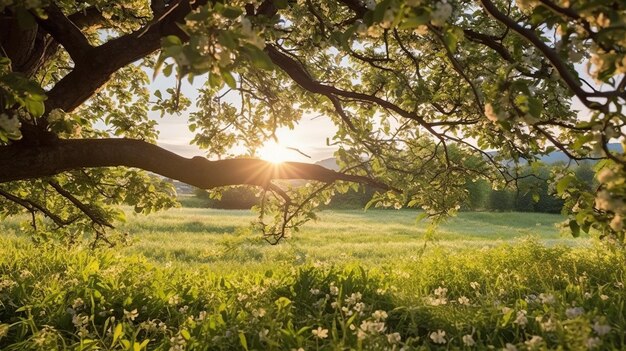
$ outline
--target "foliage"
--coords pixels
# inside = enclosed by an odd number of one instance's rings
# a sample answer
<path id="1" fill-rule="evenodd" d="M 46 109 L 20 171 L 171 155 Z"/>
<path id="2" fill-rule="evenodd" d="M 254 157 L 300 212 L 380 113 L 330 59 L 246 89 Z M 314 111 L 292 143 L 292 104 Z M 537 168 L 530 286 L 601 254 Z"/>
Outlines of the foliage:
<path id="1" fill-rule="evenodd" d="M 213 192 L 208 192 L 202 189 L 195 189 L 195 196 L 200 199 L 205 200 L 203 207 L 223 209 L 249 209 L 258 204 L 259 203 L 258 192 L 249 187 L 232 187 L 221 190 L 219 193 Z"/>
<path id="2" fill-rule="evenodd" d="M 518 181 L 519 174 L 511 173 L 508 162 L 529 162 L 558 149 L 574 160 L 599 160 L 595 174 L 601 185 L 598 189 L 588 189 L 571 170 L 556 171 L 551 177 L 552 186 L 569 207 L 571 232 L 598 230 L 612 240 L 623 243 L 626 188 L 624 152 L 610 151 L 606 144 L 617 139 L 624 144 L 624 111 L 626 80 L 625 6 L 623 1 L 567 0 L 467 0 L 301 1 L 182 1 L 180 5 L 165 1 L 40 1 L 0 3 L 10 34 L 25 32 L 18 41 L 2 40 L 4 51 L 0 66 L 0 148 L 7 151 L 54 145 L 61 139 L 126 137 L 154 143 L 157 122 L 147 117 L 149 109 L 166 114 L 184 112 L 189 116 L 189 128 L 196 133 L 193 141 L 211 157 L 228 157 L 239 146 L 250 158 L 263 143 L 274 138 L 277 127 L 293 127 L 305 113 L 323 114 L 333 121 L 338 131 L 327 143 L 336 147 L 342 172 L 366 177 L 387 185 L 391 191 L 374 194 L 370 205 L 421 208 L 436 220 L 455 213 L 467 199 L 464 183 L 486 179 L 496 190 Z M 270 236 L 283 237 L 286 230 L 314 217 L 314 207 L 301 201 L 322 204 L 334 193 L 346 192 L 346 184 L 321 184 L 291 191 L 261 184 L 268 195 L 262 206 L 262 218 L 274 217 L 275 223 L 260 222 L 260 228 Z M 80 216 L 86 221 L 103 211 L 108 200 L 84 180 L 75 190 L 75 198 L 88 198 L 95 211 Z M 39 181 L 11 184 L 4 201 L 31 200 L 18 194 L 31 191 L 36 198 L 50 191 Z M 172 87 L 148 96 L 145 67 L 176 79 Z M 206 80 L 192 109 L 181 83 L 202 76 Z M 167 193 L 152 192 L 137 209 L 168 207 Z M 21 207 L 35 217 L 59 212 L 60 207 L 38 209 L 31 205 Z M 23 58 L 20 54 L 30 44 L 40 56 Z M 124 169 L 108 170 L 107 179 L 124 177 Z M 49 51 L 41 37 L 54 39 Z M 232 176 L 233 185 L 245 182 Z M 231 176 L 207 174 L 209 178 Z M 496 157 L 486 150 L 498 150 Z"/>
<path id="3" fill-rule="evenodd" d="M 483 250 L 478 258 L 472 250 L 457 251 L 452 256 L 446 251 L 434 251 L 421 257 L 388 263 L 378 269 L 369 270 L 354 266 L 332 266 L 322 263 L 307 263 L 300 266 L 266 267 L 260 272 L 234 272 L 231 276 L 211 273 L 201 267 L 156 265 L 139 256 L 126 256 L 110 251 L 38 247 L 18 241 L 3 239 L 0 260 L 0 347 L 5 350 L 101 348 L 119 350 L 205 349 L 208 344 L 217 349 L 333 349 L 337 348 L 372 349 L 477 348 L 517 346 L 541 349 L 565 345 L 575 348 L 621 349 L 624 345 L 624 253 L 599 247 L 582 249 L 559 247 L 546 248 L 532 241 Z"/>

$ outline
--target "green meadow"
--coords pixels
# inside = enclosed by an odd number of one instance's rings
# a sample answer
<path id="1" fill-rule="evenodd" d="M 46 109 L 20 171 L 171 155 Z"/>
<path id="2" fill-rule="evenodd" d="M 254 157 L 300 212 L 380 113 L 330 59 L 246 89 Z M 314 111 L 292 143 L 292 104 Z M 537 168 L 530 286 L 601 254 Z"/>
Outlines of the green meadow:
<path id="1" fill-rule="evenodd" d="M 626 301 L 625 278 L 626 256 L 623 250 L 608 247 L 591 237 L 573 239 L 559 232 L 562 216 L 532 213 L 465 212 L 433 229 L 415 213 L 410 211 L 321 211 L 320 221 L 310 223 L 279 245 L 270 245 L 249 227 L 255 217 L 252 212 L 183 208 L 146 216 L 128 215 L 127 222 L 118 229 L 129 234 L 132 245 L 111 249 L 63 248 L 52 245 L 35 245 L 19 233 L 19 221 L 6 221 L 1 224 L 0 253 L 0 350 L 462 350 L 466 349 L 529 350 L 616 350 L 626 348 Z"/>
<path id="2" fill-rule="evenodd" d="M 252 231 L 250 225 L 257 217 L 250 211 L 181 208 L 149 216 L 132 216 L 121 230 L 130 233 L 134 244 L 124 251 L 143 255 L 156 262 L 189 263 L 207 263 L 207 268 L 219 271 L 256 267 L 260 269 L 284 261 L 290 264 L 319 261 L 334 263 L 354 262 L 366 266 L 375 266 L 385 262 L 400 261 L 411 258 L 430 248 L 460 249 L 470 247 L 476 248 L 491 247 L 514 242 L 522 238 L 533 237 L 549 245 L 560 243 L 571 246 L 587 245 L 590 241 L 583 238 L 575 239 L 561 234 L 557 226 L 564 219 L 558 215 L 531 213 L 465 212 L 430 231 L 426 221 L 418 221 L 418 213 L 412 211 L 350 210 L 321 212 L 319 221 L 309 223 L 287 240 L 278 245 L 270 245 Z"/>

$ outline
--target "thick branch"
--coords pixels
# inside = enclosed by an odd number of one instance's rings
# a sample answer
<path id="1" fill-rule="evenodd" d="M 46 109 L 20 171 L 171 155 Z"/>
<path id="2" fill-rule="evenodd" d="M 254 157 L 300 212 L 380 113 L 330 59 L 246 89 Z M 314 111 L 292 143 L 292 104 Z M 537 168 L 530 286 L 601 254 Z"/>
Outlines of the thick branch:
<path id="1" fill-rule="evenodd" d="M 74 62 L 82 61 L 83 57 L 92 47 L 87 40 L 79 28 L 67 17 L 63 13 L 56 5 L 52 4 L 45 9 L 48 18 L 37 18 L 38 22 L 44 30 L 50 34 L 57 42 L 63 46 L 72 58 Z"/>
<path id="2" fill-rule="evenodd" d="M 90 49 L 76 64 L 75 68 L 53 87 L 48 93 L 48 99 L 46 103 L 46 110 L 50 111 L 56 108 L 60 108 L 67 112 L 71 112 L 92 96 L 96 92 L 109 80 L 112 74 L 121 68 L 152 53 L 160 48 L 161 38 L 168 35 L 177 35 L 185 39 L 186 36 L 176 23 L 183 23 L 186 15 L 194 8 L 206 3 L 207 1 L 195 1 L 192 8 L 189 0 L 184 0 L 170 5 L 171 10 L 158 21 L 151 23 L 135 32 L 107 42 L 100 46 Z"/>
<path id="3" fill-rule="evenodd" d="M 93 28 L 98 28 L 104 25 L 107 21 L 102 15 L 102 14 L 95 6 L 91 6 L 81 11 L 74 13 L 68 16 L 69 20 L 77 27 L 82 30 Z"/>
<path id="4" fill-rule="evenodd" d="M 177 155 L 152 144 L 140 140 L 128 139 L 78 139 L 74 140 L 60 140 L 54 145 L 43 147 L 27 147 L 14 145 L 0 148 L 0 183 L 49 176 L 70 170 L 95 167 L 112 167 L 123 166 L 139 168 L 201 188 L 205 189 L 223 186 L 247 184 L 252 185 L 267 186 L 272 179 L 305 179 L 329 182 L 340 180 L 366 183 L 376 187 L 388 189 L 386 185 L 365 177 L 340 173 L 312 164 L 293 162 L 274 164 L 263 160 L 246 158 L 211 161 L 201 157 L 189 159 Z"/>

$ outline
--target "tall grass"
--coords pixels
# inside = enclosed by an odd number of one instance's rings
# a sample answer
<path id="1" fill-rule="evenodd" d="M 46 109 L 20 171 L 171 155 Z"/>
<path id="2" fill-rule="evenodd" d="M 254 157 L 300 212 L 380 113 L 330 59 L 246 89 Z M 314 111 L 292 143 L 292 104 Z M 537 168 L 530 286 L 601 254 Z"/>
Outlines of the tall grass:
<path id="1" fill-rule="evenodd" d="M 274 247 L 265 243 L 247 228 L 253 217 L 248 211 L 209 211 L 197 209 L 184 209 L 147 217 L 132 218 L 122 229 L 131 232 L 136 244 L 117 250 L 95 250 L 34 245 L 16 232 L 18 225 L 5 221 L 3 231 L 9 234 L 0 239 L 0 350 L 104 349 L 109 350 L 327 350 L 350 349 L 388 350 L 459 349 L 602 349 L 609 350 L 626 348 L 625 271 L 626 255 L 588 240 L 562 239 L 555 225 L 562 219 L 557 215 L 465 213 L 431 233 L 408 212 L 374 211 L 364 214 L 359 211 L 323 212 L 323 221 L 307 226 L 292 239 Z"/>
<path id="2" fill-rule="evenodd" d="M 589 346 L 618 350 L 626 345 L 624 253 L 600 248 L 545 247 L 535 240 L 481 250 L 461 249 L 451 255 L 448 248 L 421 256 L 368 269 L 353 265 L 338 266 L 316 262 L 293 266 L 272 266 L 261 272 L 214 273 L 199 266 L 167 266 L 155 264 L 142 257 L 106 251 L 69 250 L 57 248 L 44 249 L 12 240 L 2 240 L 0 252 L 0 320 L 2 324 L 0 346 L 4 350 L 49 349 L 212 349 L 395 349 L 450 348 L 479 347 L 555 348 L 560 345 L 570 349 L 585 349 Z"/>

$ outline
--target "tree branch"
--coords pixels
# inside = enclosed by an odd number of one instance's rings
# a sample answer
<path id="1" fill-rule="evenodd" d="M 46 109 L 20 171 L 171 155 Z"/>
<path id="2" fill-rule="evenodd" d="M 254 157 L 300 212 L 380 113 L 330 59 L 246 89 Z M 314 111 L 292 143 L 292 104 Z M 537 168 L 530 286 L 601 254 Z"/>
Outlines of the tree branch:
<path id="1" fill-rule="evenodd" d="M 68 191 L 64 189 L 61 185 L 54 181 L 48 181 L 48 184 L 54 188 L 59 194 L 67 199 L 82 212 L 94 223 L 103 226 L 113 228 L 115 227 L 100 215 L 94 209 L 88 205 L 84 203 L 77 198 Z"/>
<path id="2" fill-rule="evenodd" d="M 92 47 L 87 40 L 79 28 L 67 17 L 63 13 L 53 2 L 52 4 L 44 9 L 47 15 L 46 19 L 37 17 L 37 21 L 43 29 L 47 32 L 60 44 L 65 48 L 75 63 L 83 60 L 83 57 Z"/>
<path id="3" fill-rule="evenodd" d="M 547 45 L 533 30 L 522 26 L 505 14 L 499 11 L 492 1 L 488 0 L 480 0 L 485 10 L 494 18 L 498 21 L 514 31 L 527 40 L 537 48 L 550 62 L 557 71 L 566 85 L 580 100 L 588 109 L 604 111 L 608 108 L 594 101 L 587 100 L 590 94 L 584 91 L 581 87 L 580 81 L 573 75 L 569 67 L 562 61 L 557 52 Z"/>
<path id="4" fill-rule="evenodd" d="M 75 62 L 75 68 L 56 84 L 48 93 L 48 99 L 46 103 L 46 112 L 58 108 L 67 112 L 71 112 L 92 96 L 97 91 L 109 80 L 112 74 L 121 68 L 146 56 L 159 49 L 161 44 L 161 38 L 168 35 L 177 35 L 183 39 L 187 37 L 177 24 L 184 22 L 184 18 L 192 9 L 205 4 L 208 0 L 198 0 L 191 5 L 189 0 L 170 3 L 171 10 L 157 21 L 149 24 L 134 32 L 109 41 L 97 47 L 93 47 L 85 53 L 79 61 Z"/>
<path id="5" fill-rule="evenodd" d="M 139 168 L 201 188 L 206 189 L 223 186 L 243 184 L 265 186 L 273 179 L 305 179 L 329 182 L 341 180 L 368 184 L 383 189 L 391 189 L 386 185 L 366 177 L 339 173 L 318 165 L 295 162 L 276 164 L 261 160 L 244 158 L 210 161 L 202 157 L 184 158 L 147 142 L 131 139 L 74 139 L 57 141 L 54 145 L 26 147 L 15 145 L 0 148 L 0 183 L 49 176 L 65 171 L 84 168 L 125 166 Z"/>
<path id="6" fill-rule="evenodd" d="M 32 213 L 39 211 L 52 220 L 57 226 L 62 227 L 70 224 L 77 219 L 63 220 L 58 216 L 51 212 L 44 206 L 36 202 L 29 199 L 24 199 L 16 196 L 1 189 L 0 190 L 0 195 L 13 202 L 18 204 L 23 207 L 27 210 Z"/>

